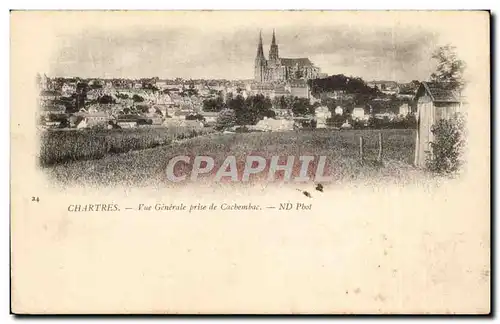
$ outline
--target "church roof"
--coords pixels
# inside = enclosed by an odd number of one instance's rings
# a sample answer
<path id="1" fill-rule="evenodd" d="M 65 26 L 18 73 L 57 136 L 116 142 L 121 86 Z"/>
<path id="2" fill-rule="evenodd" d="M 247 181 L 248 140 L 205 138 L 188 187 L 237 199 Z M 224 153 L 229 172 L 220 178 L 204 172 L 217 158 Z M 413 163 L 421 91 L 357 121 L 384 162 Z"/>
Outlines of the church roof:
<path id="1" fill-rule="evenodd" d="M 300 66 L 313 66 L 312 62 L 308 59 L 310 58 L 280 58 L 281 64 L 287 66 L 294 66 L 297 64 Z"/>

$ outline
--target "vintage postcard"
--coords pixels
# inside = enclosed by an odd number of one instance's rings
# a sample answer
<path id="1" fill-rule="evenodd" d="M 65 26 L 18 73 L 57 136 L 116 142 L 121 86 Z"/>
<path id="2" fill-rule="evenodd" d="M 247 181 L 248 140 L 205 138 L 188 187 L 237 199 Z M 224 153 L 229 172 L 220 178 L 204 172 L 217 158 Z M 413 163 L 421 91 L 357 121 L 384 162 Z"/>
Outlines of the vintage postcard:
<path id="1" fill-rule="evenodd" d="M 490 314 L 490 13 L 486 11 L 11 11 L 11 311 L 16 314 Z"/>

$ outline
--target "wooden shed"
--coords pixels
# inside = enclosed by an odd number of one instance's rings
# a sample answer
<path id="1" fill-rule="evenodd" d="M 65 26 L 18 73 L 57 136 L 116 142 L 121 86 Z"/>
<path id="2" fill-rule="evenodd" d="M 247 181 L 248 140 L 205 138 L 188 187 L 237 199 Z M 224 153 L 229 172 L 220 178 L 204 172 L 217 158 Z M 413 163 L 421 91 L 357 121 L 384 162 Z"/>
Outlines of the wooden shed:
<path id="1" fill-rule="evenodd" d="M 416 94 L 415 99 L 417 106 L 417 127 L 414 164 L 418 167 L 425 167 L 427 157 L 433 153 L 430 144 L 433 140 L 433 134 L 430 129 L 435 123 L 441 119 L 449 119 L 462 109 L 462 101 L 458 92 L 451 90 L 447 83 L 427 82 L 422 82 Z"/>

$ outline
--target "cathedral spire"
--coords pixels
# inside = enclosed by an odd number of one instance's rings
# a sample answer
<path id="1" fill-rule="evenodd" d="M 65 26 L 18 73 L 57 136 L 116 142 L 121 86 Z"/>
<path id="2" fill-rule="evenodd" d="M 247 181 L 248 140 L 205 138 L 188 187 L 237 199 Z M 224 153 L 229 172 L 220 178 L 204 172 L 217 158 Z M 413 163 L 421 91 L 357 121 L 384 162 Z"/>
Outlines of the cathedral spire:
<path id="1" fill-rule="evenodd" d="M 262 31 L 260 31 L 259 36 L 259 41 L 257 51 L 257 58 L 264 58 L 263 46 L 262 35 Z"/>
<path id="2" fill-rule="evenodd" d="M 269 54 L 269 59 L 272 60 L 276 61 L 279 59 L 278 46 L 276 42 L 275 30 L 273 29 L 272 41 L 271 44 Z"/>
<path id="3" fill-rule="evenodd" d="M 254 73 L 254 77 L 255 81 L 259 82 L 263 82 L 265 79 L 265 71 L 266 61 L 263 50 L 262 33 L 262 31 L 260 31 L 259 36 L 259 41 L 257 49 L 257 52 L 255 60 Z"/>

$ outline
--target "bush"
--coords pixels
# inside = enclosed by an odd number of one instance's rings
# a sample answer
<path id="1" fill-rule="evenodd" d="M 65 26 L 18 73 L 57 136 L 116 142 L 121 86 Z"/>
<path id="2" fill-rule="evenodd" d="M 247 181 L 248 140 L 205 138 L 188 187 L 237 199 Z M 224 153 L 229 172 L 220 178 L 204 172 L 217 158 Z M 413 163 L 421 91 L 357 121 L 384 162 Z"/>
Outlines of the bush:
<path id="1" fill-rule="evenodd" d="M 144 102 L 144 98 L 136 94 L 134 94 L 132 98 L 134 102 Z"/>
<path id="2" fill-rule="evenodd" d="M 236 125 L 236 115 L 234 110 L 230 109 L 226 109 L 222 110 L 217 118 L 216 122 L 215 129 L 219 131 L 222 130 L 232 127 Z"/>
<path id="3" fill-rule="evenodd" d="M 403 118 L 402 123 L 403 127 L 401 128 L 412 129 L 416 129 L 417 125 L 416 116 L 413 114 L 408 114 L 407 116 Z"/>
<path id="4" fill-rule="evenodd" d="M 115 99 L 112 96 L 108 95 L 102 95 L 104 96 L 100 96 L 97 100 L 98 103 L 103 104 L 111 104 L 116 103 Z"/>
<path id="5" fill-rule="evenodd" d="M 334 127 L 340 128 L 348 118 L 342 115 L 334 114 L 333 113 L 332 117 L 327 119 L 327 125 Z"/>
<path id="6" fill-rule="evenodd" d="M 129 98 L 128 94 L 124 93 L 117 93 L 116 96 L 117 98 L 122 99 L 129 99 Z"/>
<path id="7" fill-rule="evenodd" d="M 353 119 L 351 122 L 352 127 L 355 129 L 363 129 L 367 127 L 368 123 L 368 121 L 364 120 L 357 119 Z"/>
<path id="8" fill-rule="evenodd" d="M 206 121 L 205 120 L 205 117 L 203 115 L 199 114 L 193 114 L 186 116 L 185 120 L 198 120 L 202 122 Z"/>
<path id="9" fill-rule="evenodd" d="M 412 114 L 402 117 L 398 116 L 391 120 L 390 118 L 386 117 L 380 119 L 373 116 L 370 116 L 367 127 L 374 129 L 416 129 L 416 117 Z"/>
<path id="10" fill-rule="evenodd" d="M 440 173 L 452 173 L 458 171 L 462 163 L 461 159 L 464 145 L 464 125 L 463 118 L 458 115 L 450 119 L 442 119 L 432 126 L 431 131 L 434 136 L 434 141 L 430 143 L 433 152 L 427 158 L 427 167 L 430 171 Z"/>
<path id="11" fill-rule="evenodd" d="M 244 126 L 239 126 L 241 127 L 237 127 L 235 130 L 236 133 L 249 133 L 250 131 L 250 129 L 248 127 Z"/>

